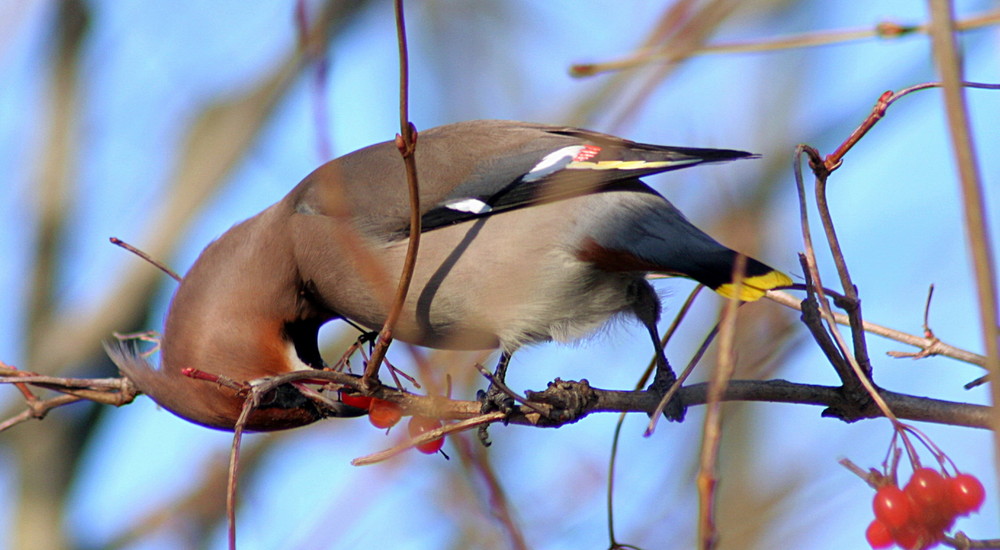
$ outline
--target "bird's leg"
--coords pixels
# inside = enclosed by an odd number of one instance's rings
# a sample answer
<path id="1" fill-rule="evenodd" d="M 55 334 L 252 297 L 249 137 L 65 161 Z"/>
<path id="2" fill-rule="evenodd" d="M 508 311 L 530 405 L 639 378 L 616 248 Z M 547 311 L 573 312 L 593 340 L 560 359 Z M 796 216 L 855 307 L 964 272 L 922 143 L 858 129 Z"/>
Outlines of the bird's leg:
<path id="1" fill-rule="evenodd" d="M 511 352 L 503 351 L 493 374 L 490 378 L 491 382 L 486 391 L 481 390 L 477 391 L 477 398 L 481 404 L 481 412 L 484 414 L 495 411 L 499 411 L 509 414 L 514 410 L 515 402 L 505 385 L 505 378 L 507 369 L 511 356 Z M 482 445 L 489 447 L 490 443 L 487 430 L 488 425 L 484 424 L 478 428 L 478 436 Z"/>
<path id="2" fill-rule="evenodd" d="M 482 404 L 482 413 L 487 413 L 498 410 L 507 413 L 513 412 L 515 401 L 505 386 L 505 378 L 511 354 L 505 351 L 501 355 L 497 365 L 490 379 L 490 383 L 486 391 L 480 390 L 477 393 L 477 398 Z M 485 369 L 482 373 L 486 374 Z"/>
<path id="3" fill-rule="evenodd" d="M 369 353 L 371 352 L 377 339 L 379 332 L 377 331 L 366 331 L 362 330 L 362 333 L 358 337 L 356 341 L 358 345 L 362 345 L 366 343 L 369 345 Z"/>
<path id="4" fill-rule="evenodd" d="M 656 325 L 646 325 L 654 344 L 654 349 L 656 356 L 656 362 L 653 380 L 647 390 L 661 397 L 677 382 L 677 378 L 665 356 Z M 686 411 L 676 393 L 668 403 L 663 413 L 670 421 L 682 421 Z"/>
<path id="5" fill-rule="evenodd" d="M 653 381 L 646 390 L 662 397 L 678 379 L 669 364 L 664 353 L 657 325 L 660 315 L 660 303 L 654 289 L 644 280 L 635 287 L 636 294 L 633 304 L 633 312 L 646 328 L 652 340 L 656 361 Z M 681 421 L 686 413 L 683 405 L 675 394 L 665 408 L 664 415 L 669 419 L 675 421 Z"/>

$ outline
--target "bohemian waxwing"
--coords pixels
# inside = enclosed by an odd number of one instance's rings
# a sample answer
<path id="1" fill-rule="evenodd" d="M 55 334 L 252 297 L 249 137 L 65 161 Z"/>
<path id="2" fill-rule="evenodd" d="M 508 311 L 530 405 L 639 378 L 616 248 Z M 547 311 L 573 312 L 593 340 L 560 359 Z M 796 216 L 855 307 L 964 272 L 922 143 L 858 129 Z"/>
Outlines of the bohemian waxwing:
<path id="1" fill-rule="evenodd" d="M 753 157 L 741 151 L 647 145 L 581 129 L 499 120 L 480 120 L 447 125 L 420 132 L 416 150 L 423 232 L 412 283 L 394 337 L 426 347 L 456 349 L 501 348 L 504 358 L 523 345 L 553 340 L 570 341 L 590 335 L 614 316 L 633 316 L 644 324 L 655 342 L 661 302 L 645 278 L 650 273 L 689 277 L 726 296 L 732 295 L 732 271 L 737 254 L 692 225 L 673 205 L 638 178 L 700 164 Z M 383 142 L 349 154 L 317 168 L 278 203 L 234 227 L 207 247 L 181 282 L 171 304 L 161 342 L 161 367 L 159 371 L 125 345 L 107 345 L 111 358 L 136 385 L 163 407 L 192 422 L 215 428 L 232 429 L 243 405 L 234 390 L 181 374 L 186 366 L 244 382 L 300 369 L 322 368 L 316 333 L 330 319 L 345 318 L 376 331 L 384 321 L 407 248 L 410 209 L 403 161 L 394 142 Z M 249 416 L 247 430 L 271 430 L 302 426 L 326 416 L 359 414 L 354 408 L 322 408 L 293 386 L 283 386 Z M 755 301 L 770 289 L 792 283 L 786 275 L 748 258 L 740 300 Z"/>

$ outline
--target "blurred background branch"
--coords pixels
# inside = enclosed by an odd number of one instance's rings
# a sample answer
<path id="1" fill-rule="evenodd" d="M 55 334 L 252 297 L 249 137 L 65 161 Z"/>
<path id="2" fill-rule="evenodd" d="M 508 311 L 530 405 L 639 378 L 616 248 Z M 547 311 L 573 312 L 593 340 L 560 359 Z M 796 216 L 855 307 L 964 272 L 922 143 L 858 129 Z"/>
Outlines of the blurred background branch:
<path id="1" fill-rule="evenodd" d="M 151 266 L 106 244 L 110 235 L 121 237 L 182 272 L 210 239 L 274 202 L 320 162 L 316 150 L 340 154 L 393 136 L 396 124 L 394 30 L 389 2 L 314 0 L 279 3 L 123 3 L 105 0 L 68 0 L 0 5 L 0 162 L 11 183 L 0 188 L 0 258 L 0 360 L 51 376 L 114 376 L 98 345 L 114 331 L 157 329 L 175 283 Z M 412 120 L 421 128 L 469 118 L 508 118 L 583 125 L 648 142 L 749 149 L 765 159 L 739 167 L 720 166 L 650 181 L 700 225 L 728 245 L 796 273 L 797 234 L 789 160 L 797 142 L 831 152 L 865 115 L 880 92 L 936 79 L 929 38 L 912 32 L 891 41 L 866 40 L 830 47 L 693 57 L 712 44 L 737 44 L 868 28 L 887 20 L 926 25 L 931 19 L 923 4 L 899 1 L 843 5 L 813 0 L 680 0 L 664 6 L 632 2 L 513 2 L 482 4 L 435 0 L 411 3 Z M 585 547 L 606 539 L 603 502 L 612 415 L 595 415 L 559 430 L 495 429 L 488 458 L 456 438 L 457 460 L 407 455 L 365 470 L 348 467 L 349 460 L 393 442 L 362 419 L 333 421 L 285 434 L 250 436 L 244 454 L 241 548 L 359 548 L 386 541 L 424 548 Z M 15 514 L 0 518 L 0 548 L 217 548 L 222 544 L 224 460 L 230 436 L 187 425 L 142 399 L 122 409 L 74 405 L 0 434 L 0 503 Z M 980 304 L 970 275 L 942 105 L 932 90 L 901 104 L 855 148 L 829 186 L 831 209 L 870 321 L 918 333 L 927 285 L 936 282 L 935 330 L 957 349 L 982 352 L 982 324 L 967 313 Z M 815 408 L 726 403 L 718 467 L 718 548 L 860 547 L 870 491 L 835 465 L 839 455 L 880 460 L 890 431 L 879 421 L 848 424 L 818 420 Z M 649 440 L 639 437 L 646 419 L 631 414 L 624 425 L 616 483 L 616 539 L 652 548 L 667 540 L 692 548 L 699 420 L 661 427 Z M 742 310 L 735 332 L 736 378 L 837 383 L 787 309 L 763 304 Z M 588 378 L 596 387 L 631 388 L 647 359 L 645 342 L 626 326 L 579 348 L 539 346 L 516 358 L 508 382 L 518 391 L 556 378 Z M 990 403 L 985 387 L 966 393 L 960 385 L 983 371 L 941 357 L 901 362 L 881 359 L 893 344 L 871 339 L 873 370 L 881 387 L 953 401 Z M 483 381 L 469 364 L 488 360 L 481 354 L 419 351 L 421 384 L 466 400 Z M 955 34 L 968 80 L 996 81 L 997 30 L 994 26 Z M 963 466 L 986 476 L 988 433 L 928 425 L 936 440 Z M 1000 100 L 985 90 L 967 97 L 972 131 L 980 143 L 999 143 Z M 667 348 L 669 358 L 682 362 L 716 318 L 718 303 L 705 298 Z M 586 80 L 567 77 L 568 68 L 587 60 L 629 58 L 638 54 L 658 61 Z M 997 534 L 1000 514 L 993 497 L 981 516 L 962 521 L 976 539 Z M 989 195 L 1000 172 L 1000 158 L 980 158 L 988 218 L 999 215 Z M 355 336 L 325 330 L 325 357 L 336 358 Z M 678 307 L 686 282 L 657 282 L 669 312 Z M 996 11 L 992 2 L 972 2 L 954 16 L 961 21 Z M 0 394 L 5 419 L 24 405 L 18 392 Z M 394 346 L 390 358 L 408 371 L 414 361 L 406 347 Z"/>

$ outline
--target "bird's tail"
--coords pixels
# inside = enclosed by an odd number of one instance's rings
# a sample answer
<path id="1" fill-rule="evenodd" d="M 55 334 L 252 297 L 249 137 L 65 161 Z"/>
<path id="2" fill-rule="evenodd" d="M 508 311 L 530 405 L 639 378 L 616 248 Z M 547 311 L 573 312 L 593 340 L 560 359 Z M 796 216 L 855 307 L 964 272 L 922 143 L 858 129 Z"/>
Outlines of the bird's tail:
<path id="1" fill-rule="evenodd" d="M 735 296 L 734 271 L 739 253 L 721 244 L 689 222 L 673 205 L 658 195 L 633 195 L 621 204 L 628 206 L 623 211 L 629 213 L 604 224 L 596 236 L 588 240 L 581 249 L 580 258 L 611 271 L 639 271 L 668 276 L 680 276 L 696 280 L 725 297 L 735 297 L 744 301 L 754 301 L 763 297 L 768 290 L 793 284 L 789 276 L 753 258 L 746 258 L 739 294 Z"/>
<path id="2" fill-rule="evenodd" d="M 737 296 L 737 286 L 735 282 L 735 267 L 737 263 L 738 253 L 727 248 L 718 254 L 718 259 L 713 263 L 700 268 L 694 273 L 688 276 L 704 284 L 726 298 L 736 298 L 743 301 L 755 301 L 763 297 L 767 291 L 776 288 L 791 285 L 792 281 L 788 275 L 750 257 L 746 257 L 744 273 Z"/>

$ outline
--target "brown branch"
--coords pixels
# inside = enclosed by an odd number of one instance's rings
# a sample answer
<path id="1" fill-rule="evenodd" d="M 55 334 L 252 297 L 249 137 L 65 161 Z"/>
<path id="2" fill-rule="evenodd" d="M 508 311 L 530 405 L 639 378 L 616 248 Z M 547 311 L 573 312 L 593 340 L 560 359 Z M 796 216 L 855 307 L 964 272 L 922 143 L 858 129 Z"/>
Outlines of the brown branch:
<path id="1" fill-rule="evenodd" d="M 521 396 L 509 388 L 506 383 L 480 364 L 476 363 L 474 366 L 489 383 L 489 385 L 493 386 L 516 402 L 537 412 L 544 414 L 545 411 L 537 407 L 530 401 L 526 398 Z"/>
<path id="2" fill-rule="evenodd" d="M 858 408 L 856 403 L 843 394 L 842 388 L 798 383 L 781 380 L 742 380 L 732 381 L 722 396 L 723 401 L 761 401 L 825 406 L 824 416 L 837 418 L 849 422 L 882 416 L 879 410 Z M 988 406 L 947 401 L 898 393 L 882 389 L 878 392 L 899 418 L 960 426 L 988 428 Z M 661 398 L 655 393 L 639 390 L 607 390 L 591 388 L 594 398 L 583 407 L 579 416 L 567 420 L 555 421 L 536 411 L 517 406 L 507 420 L 513 424 L 543 427 L 556 427 L 575 422 L 587 415 L 599 412 L 634 412 L 653 413 Z M 454 420 L 468 419 L 480 416 L 481 404 L 477 401 L 452 400 L 443 397 L 417 395 L 383 386 L 375 390 L 372 395 L 398 404 L 405 414 L 416 414 Z M 361 391 L 361 379 L 354 375 L 329 371 L 296 371 L 253 383 L 254 392 L 265 393 L 284 383 L 307 380 L 332 382 L 342 387 Z M 684 406 L 702 405 L 707 402 L 706 383 L 684 386 L 676 394 Z M 536 406 L 547 412 L 553 410 L 550 404 L 535 402 Z"/>
<path id="3" fill-rule="evenodd" d="M 885 39 L 893 39 L 917 33 L 929 33 L 930 24 L 904 25 L 890 21 L 883 21 L 870 28 L 802 33 L 783 37 L 746 41 L 710 44 L 686 53 L 688 57 L 713 54 L 751 53 L 779 51 L 839 44 L 874 38 Z M 676 52 L 669 49 L 661 49 L 653 51 L 645 50 L 622 59 L 597 63 L 584 63 L 571 65 L 570 74 L 576 77 L 592 76 L 603 72 L 618 71 L 643 65 L 656 61 L 666 63 L 678 60 Z M 1000 11 L 994 10 L 956 22 L 956 30 L 971 30 L 1000 23 Z"/>
<path id="4" fill-rule="evenodd" d="M 673 398 L 675 394 L 681 390 L 684 383 L 690 375 L 697 364 L 706 352 L 719 331 L 719 325 L 717 322 L 703 340 L 702 343 L 690 360 L 683 371 L 678 375 L 677 379 L 667 392 L 662 395 L 656 407 L 650 415 L 650 421 L 644 434 L 647 438 L 654 432 L 657 424 L 667 405 Z"/>
<path id="5" fill-rule="evenodd" d="M 239 465 L 239 460 L 243 431 L 251 412 L 259 405 L 259 396 L 264 394 L 257 391 L 251 391 L 244 402 L 240 415 L 235 424 L 232 444 L 230 454 L 227 483 L 227 491 L 226 508 L 228 528 L 227 537 L 229 550 L 236 550 L 236 501 L 238 485 Z"/>
<path id="6" fill-rule="evenodd" d="M 861 304 L 857 289 L 852 280 L 835 228 L 826 195 L 827 183 L 829 174 L 824 163 L 823 170 L 814 170 L 815 176 L 815 200 L 822 226 L 826 235 L 830 252 L 840 279 L 845 298 L 839 304 L 847 313 L 851 330 L 854 357 L 864 375 L 869 378 L 872 376 L 871 365 L 864 333 Z"/>
<path id="7" fill-rule="evenodd" d="M 932 82 L 915 85 L 897 92 L 887 91 L 882 94 L 869 115 L 832 154 L 828 155 L 822 162 L 822 168 L 828 173 L 837 169 L 842 163 L 843 157 L 885 115 L 888 107 L 898 100 L 914 92 L 944 86 L 939 82 Z M 962 82 L 961 85 L 965 87 L 996 90 L 1000 89 L 1000 85 L 972 82 Z"/>
<path id="8" fill-rule="evenodd" d="M 131 403 L 139 392 L 128 378 L 85 379 L 42 376 L 31 372 L 19 370 L 0 362 L 0 384 L 13 384 L 20 390 L 27 406 L 26 409 L 0 423 L 0 432 L 31 419 L 42 419 L 53 409 L 83 400 L 115 406 L 121 406 Z M 26 387 L 29 385 L 57 391 L 63 394 L 49 399 L 40 399 Z"/>
<path id="9" fill-rule="evenodd" d="M 855 403 L 856 408 L 867 409 L 869 405 L 867 395 L 878 409 L 898 428 L 899 420 L 879 393 L 871 378 L 871 373 L 858 307 L 851 307 L 857 300 L 840 300 L 847 303 L 848 308 L 847 313 L 855 340 L 854 354 L 851 353 L 842 335 L 836 326 L 836 321 L 820 277 L 809 228 L 804 186 L 801 170 L 801 156 L 806 153 L 818 181 L 824 179 L 830 174 L 817 151 L 812 147 L 801 145 L 796 148 L 794 166 L 795 180 L 799 201 L 800 215 L 806 260 L 803 265 L 809 278 L 807 282 L 811 293 L 815 293 L 815 298 L 827 327 L 826 332 L 836 343 L 842 357 L 849 364 L 854 376 L 842 376 L 843 388 L 846 396 Z M 831 253 L 838 263 L 838 272 L 843 276 L 846 271 L 846 262 L 835 240 L 830 240 Z M 830 212 L 826 212 L 825 226 Z M 848 277 L 847 283 L 853 287 Z M 829 221 L 831 229 L 833 221 Z"/>
<path id="10" fill-rule="evenodd" d="M 849 422 L 881 416 L 878 410 L 859 409 L 854 401 L 845 396 L 843 388 L 795 383 L 783 380 L 737 380 L 729 383 L 721 397 L 722 401 L 747 401 L 815 405 L 827 407 L 823 415 Z M 986 406 L 940 400 L 880 390 L 879 394 L 900 419 L 981 428 L 989 428 L 990 408 Z M 555 420 L 534 410 L 518 406 L 504 421 L 512 424 L 541 427 L 556 427 L 575 422 L 589 414 L 605 412 L 638 412 L 649 414 L 655 410 L 661 398 L 657 393 L 639 390 L 623 391 L 590 388 L 593 398 L 573 419 Z M 453 420 L 476 419 L 472 422 L 500 422 L 500 417 L 483 418 L 479 401 L 452 400 L 444 397 L 415 395 L 383 386 L 374 390 L 373 396 L 399 404 L 405 414 L 418 414 Z M 254 382 L 247 398 L 251 411 L 257 398 L 280 385 L 297 381 L 323 381 L 360 391 L 363 384 L 358 376 L 332 371 L 296 371 L 291 373 Z M 82 387 L 106 387 L 102 393 L 109 394 L 97 402 L 124 405 L 132 400 L 115 401 L 124 393 L 119 388 L 135 391 L 128 378 L 115 379 L 64 379 L 67 392 Z M 702 383 L 682 387 L 677 392 L 677 397 L 686 408 L 708 402 L 708 384 Z M 0 377 L 0 383 L 24 382 L 24 377 Z M 40 382 L 54 390 L 51 377 L 39 377 Z M 535 406 L 548 413 L 553 405 L 535 402 Z"/>
<path id="11" fill-rule="evenodd" d="M 960 530 L 954 537 L 944 536 L 944 542 L 946 545 L 959 550 L 969 550 L 980 549 L 995 550 L 1000 548 L 1000 539 L 972 540 Z"/>
<path id="12" fill-rule="evenodd" d="M 77 402 L 85 398 L 72 395 L 61 395 L 45 400 L 36 399 L 26 400 L 28 408 L 0 423 L 0 433 L 14 426 L 33 419 L 42 420 L 47 414 L 51 410 L 64 405 Z"/>
<path id="13" fill-rule="evenodd" d="M 995 266 L 987 223 L 984 194 L 969 123 L 968 109 L 963 91 L 960 61 L 954 34 L 953 6 L 949 0 L 930 0 L 932 44 L 935 61 L 943 81 L 944 101 L 953 151 L 959 171 L 965 227 L 973 261 L 980 321 L 987 361 L 985 366 L 995 382 L 991 385 L 991 395 L 994 406 L 1000 405 L 1000 386 L 995 381 L 1000 379 L 1000 331 L 998 317 L 998 295 Z M 994 453 L 1000 453 L 1000 412 L 991 417 L 994 434 Z M 995 469 L 1000 473 L 1000 461 L 995 461 Z"/>
<path id="14" fill-rule="evenodd" d="M 147 253 L 116 237 L 110 237 L 109 241 L 113 244 L 122 248 L 136 255 L 147 262 L 156 267 L 172 278 L 177 282 L 181 282 L 181 276 L 176 273 L 163 263 L 153 258 Z"/>
<path id="15" fill-rule="evenodd" d="M 518 550 L 525 550 L 529 547 L 526 542 L 524 533 L 515 520 L 510 500 L 490 462 L 490 458 L 485 447 L 467 437 L 458 437 L 453 439 L 454 444 L 458 451 L 458 455 L 464 468 L 478 476 L 486 487 L 488 510 L 500 524 L 507 537 L 511 549 Z"/>
<path id="16" fill-rule="evenodd" d="M 0 383 L 27 384 L 60 392 L 62 395 L 47 399 L 40 399 L 36 397 L 24 398 L 27 408 L 0 423 L 0 432 L 31 419 L 42 419 L 53 409 L 73 403 L 85 400 L 118 407 L 130 404 L 139 393 L 127 378 L 95 379 L 61 379 L 50 377 L 35 377 L 31 380 L 12 377 L 0 377 Z M 86 384 L 92 382 L 107 382 L 107 385 L 99 389 L 80 389 L 73 384 Z M 63 385 L 64 380 L 70 384 Z M 94 386 L 100 387 L 101 383 Z"/>
<path id="17" fill-rule="evenodd" d="M 717 536 L 714 511 L 715 507 L 716 469 L 722 434 L 722 409 L 721 404 L 722 396 L 735 371 L 734 348 L 736 314 L 740 303 L 736 296 L 740 296 L 746 264 L 746 257 L 738 254 L 733 269 L 733 297 L 726 302 L 719 324 L 719 347 L 718 358 L 709 383 L 700 456 L 700 465 L 696 480 L 699 497 L 698 530 L 699 546 L 702 550 L 711 550 L 716 546 Z"/>
<path id="18" fill-rule="evenodd" d="M 451 434 L 456 434 L 476 428 L 482 425 L 494 423 L 504 419 L 505 413 L 496 411 L 452 423 L 446 424 L 439 428 L 425 432 L 418 437 L 407 439 L 388 449 L 357 458 L 351 461 L 352 466 L 363 466 L 372 465 L 387 460 L 419 445 Z"/>
<path id="19" fill-rule="evenodd" d="M 613 436 L 608 468 L 607 485 L 607 518 L 609 542 L 609 548 L 622 548 L 626 546 L 616 540 L 614 525 L 614 480 L 616 468 L 618 446 L 622 429 L 626 415 L 621 412 L 617 421 Z M 660 348 L 665 349 L 678 328 L 682 320 L 686 317 L 699 293 L 704 289 L 704 285 L 698 284 L 689 294 L 662 337 L 661 336 Z M 635 386 L 635 390 L 640 390 L 645 387 L 654 370 L 658 358 L 655 352 L 648 364 L 646 369 Z"/>
<path id="20" fill-rule="evenodd" d="M 930 340 L 932 344 L 939 341 L 935 335 L 933 330 L 930 325 L 929 319 L 931 303 L 935 286 L 932 283 L 929 288 L 928 295 L 925 304 L 923 323 L 923 329 L 924 337 Z M 929 349 L 924 348 L 917 352 L 908 352 L 890 351 L 886 354 L 892 357 L 902 358 L 907 357 L 915 359 L 924 358 L 933 354 Z"/>
<path id="21" fill-rule="evenodd" d="M 408 244 L 402 272 L 398 284 L 395 297 L 365 371 L 363 379 L 367 392 L 377 377 L 378 371 L 387 350 L 392 341 L 394 328 L 403 308 L 414 271 L 421 233 L 421 216 L 415 152 L 417 137 L 417 132 L 408 117 L 408 59 L 403 0 L 394 0 L 400 68 L 399 98 L 400 132 L 396 137 L 396 144 L 404 162 L 410 203 L 410 228 Z"/>
<path id="22" fill-rule="evenodd" d="M 817 296 L 815 290 L 815 285 L 812 280 L 812 273 L 808 266 L 808 260 L 806 254 L 799 254 L 800 261 L 806 280 L 807 297 L 796 305 L 802 313 L 800 319 L 809 331 L 818 347 L 833 367 L 843 384 L 847 384 L 853 379 L 853 375 L 845 357 L 824 326 Z M 845 316 L 845 324 L 849 323 Z"/>
<path id="23" fill-rule="evenodd" d="M 794 156 L 793 170 L 800 212 L 800 223 L 804 247 L 802 266 L 806 279 L 809 304 L 815 304 L 821 318 L 828 322 L 830 328 L 825 331 L 818 321 L 815 325 L 810 324 L 810 312 L 803 302 L 803 318 L 817 343 L 828 357 L 841 379 L 843 387 L 861 400 L 862 386 L 877 400 L 874 390 L 870 388 L 869 375 L 864 373 L 859 365 L 855 370 L 856 362 L 835 327 L 835 321 L 819 271 L 808 218 L 808 208 L 804 181 L 801 168 L 801 158 L 803 154 L 807 155 L 815 172 L 819 172 L 823 165 L 818 152 L 812 147 L 805 145 L 799 145 Z M 885 410 L 886 414 L 891 417 L 891 411 Z M 857 370 L 857 375 L 851 372 Z"/>
<path id="24" fill-rule="evenodd" d="M 80 399 L 116 406 L 121 406 L 131 403 L 139 392 L 128 378 L 71 378 L 46 376 L 27 371 L 20 370 L 0 362 L 0 384 L 13 384 L 20 389 L 29 407 L 35 407 L 36 396 L 29 391 L 25 392 L 24 384 L 57 391 L 64 394 L 75 396 Z"/>
<path id="25" fill-rule="evenodd" d="M 818 405 L 828 407 L 823 416 L 836 417 L 848 422 L 879 417 L 877 413 L 852 410 L 853 404 L 844 398 L 840 388 L 834 387 L 795 383 L 782 380 L 754 381 L 753 380 L 731 381 L 723 396 L 724 401 L 756 401 Z M 970 427 L 987 428 L 990 408 L 986 406 L 940 400 L 892 392 L 884 389 L 878 392 L 899 418 L 911 420 Z M 626 410 L 637 413 L 650 398 L 636 395 L 621 395 L 628 392 L 614 392 L 594 389 L 600 399 L 593 412 L 609 410 Z M 707 400 L 707 383 L 686 386 L 678 394 L 685 406 L 703 405 Z"/>
<path id="26" fill-rule="evenodd" d="M 921 337 L 873 323 L 864 320 L 862 325 L 865 331 L 882 337 L 919 348 L 925 352 L 922 356 L 940 355 L 978 366 L 985 366 L 986 357 L 954 346 L 935 338 Z M 793 309 L 802 311 L 801 300 L 785 292 L 777 291 L 769 291 L 765 297 L 772 301 Z M 849 325 L 849 320 L 846 315 L 839 313 L 834 313 L 835 322 L 842 325 Z"/>

